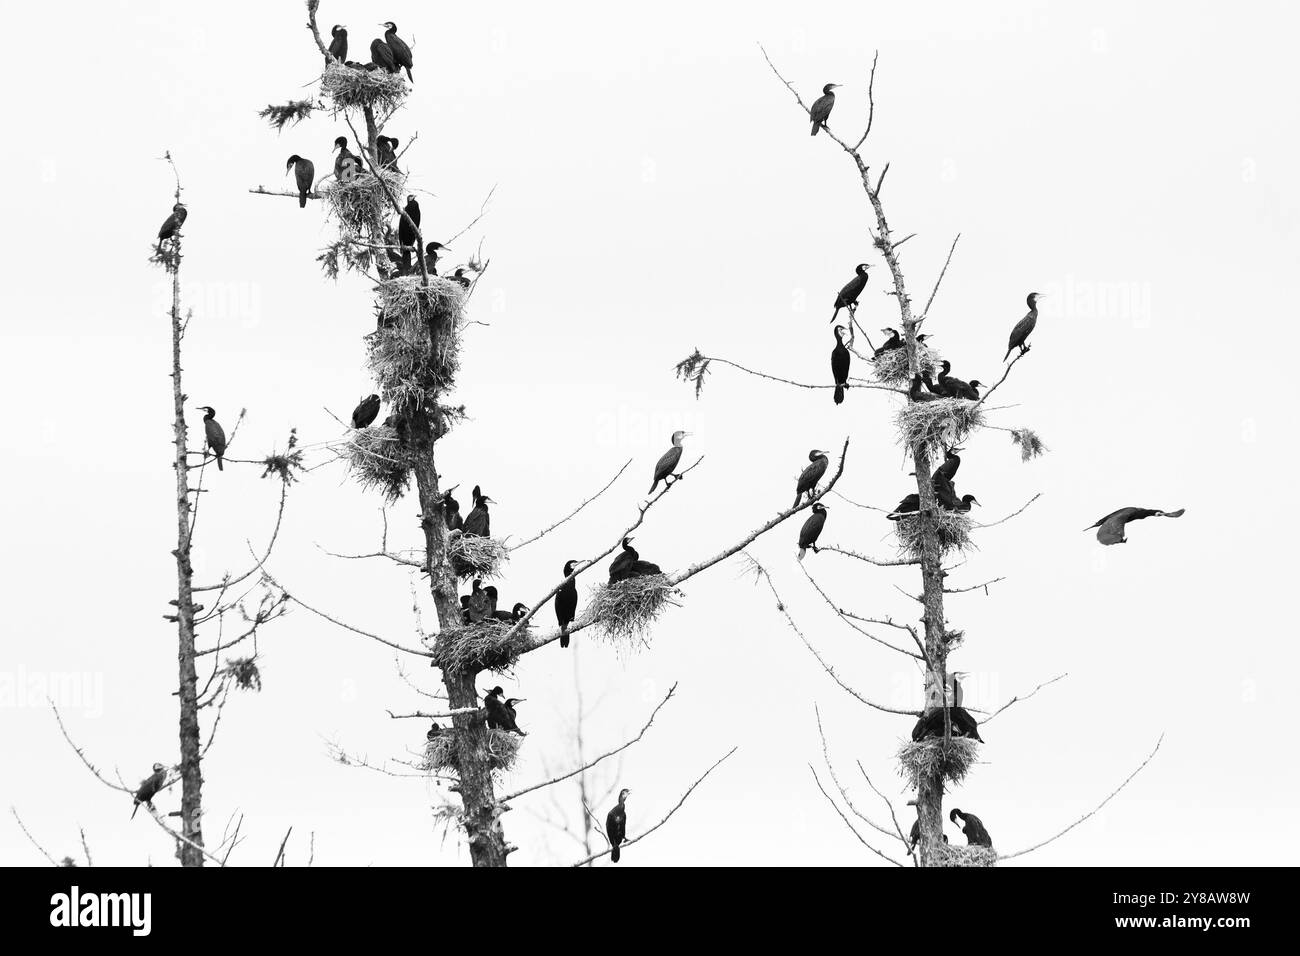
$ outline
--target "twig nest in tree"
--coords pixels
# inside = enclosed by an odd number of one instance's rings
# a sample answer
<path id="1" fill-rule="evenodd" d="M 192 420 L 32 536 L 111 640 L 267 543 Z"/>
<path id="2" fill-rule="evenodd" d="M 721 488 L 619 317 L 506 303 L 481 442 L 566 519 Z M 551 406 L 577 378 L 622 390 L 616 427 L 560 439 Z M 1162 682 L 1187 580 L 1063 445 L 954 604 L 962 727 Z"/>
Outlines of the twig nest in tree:
<path id="1" fill-rule="evenodd" d="M 411 467 L 409 455 L 394 428 L 377 425 L 354 431 L 349 437 L 341 453 L 348 463 L 350 473 L 364 489 L 378 489 L 389 503 L 397 501 L 409 486 Z"/>
<path id="2" fill-rule="evenodd" d="M 383 185 L 372 171 L 368 169 L 349 181 L 331 180 L 320 187 L 318 193 L 326 203 L 329 210 L 353 235 L 363 235 L 367 227 L 381 225 L 392 212 L 392 206 Z M 395 170 L 381 170 L 381 176 L 395 196 L 400 196 L 405 177 Z"/>
<path id="3" fill-rule="evenodd" d="M 483 621 L 446 628 L 438 635 L 433 648 L 432 664 L 443 669 L 476 671 L 480 670 L 505 671 L 512 668 L 529 642 L 529 627 L 524 627 L 512 638 L 508 637 L 514 624 L 489 617 Z"/>
<path id="4" fill-rule="evenodd" d="M 958 783 L 965 777 L 973 765 L 978 753 L 978 742 L 966 737 L 955 737 L 946 740 L 940 737 L 930 737 L 919 741 L 906 741 L 900 748 L 897 754 L 900 774 L 912 789 L 918 788 L 922 780 L 939 773 L 947 782 Z"/>
<path id="5" fill-rule="evenodd" d="M 939 843 L 932 850 L 930 856 L 933 865 L 941 867 L 992 867 L 996 865 L 998 857 L 996 849 L 980 846 L 959 846 L 951 844 Z"/>
<path id="6" fill-rule="evenodd" d="M 599 631 L 612 641 L 630 646 L 643 641 L 652 624 L 669 606 L 679 606 L 680 590 L 670 584 L 664 573 L 633 578 L 599 586 L 592 592 L 588 606 L 588 612 Z"/>
<path id="7" fill-rule="evenodd" d="M 381 68 L 372 70 L 356 69 L 333 60 L 325 69 L 321 77 L 321 93 L 331 104 L 335 112 L 347 109 L 359 109 L 369 106 L 383 119 L 401 105 L 408 91 L 408 86 L 401 73 L 391 74 Z"/>
<path id="8" fill-rule="evenodd" d="M 485 745 L 480 752 L 480 759 L 486 759 L 493 770 L 509 770 L 515 763 L 524 738 L 512 732 L 488 729 L 486 733 Z M 423 768 L 425 772 L 460 773 L 460 766 L 456 746 L 456 734 L 449 729 L 426 742 Z"/>
<path id="9" fill-rule="evenodd" d="M 968 399 L 941 398 L 930 401 L 908 402 L 899 409 L 896 419 L 900 443 L 909 450 L 918 443 L 925 447 L 932 458 L 938 457 L 944 449 L 962 444 L 971 431 L 983 424 L 983 411 L 976 408 L 977 403 Z"/>
<path id="10" fill-rule="evenodd" d="M 448 557 L 455 572 L 459 577 L 466 580 L 474 578 L 492 579 L 500 576 L 501 569 L 509 558 L 509 550 L 500 539 L 470 535 L 458 531 L 451 533 L 448 543 Z"/>
<path id="11" fill-rule="evenodd" d="M 420 274 L 387 280 L 379 284 L 379 329 L 366 337 L 369 350 L 368 364 L 385 400 L 398 412 L 420 409 L 431 391 L 444 392 L 452 387 L 459 364 L 460 335 L 465 290 L 459 283 L 431 275 L 427 289 Z"/>
<path id="12" fill-rule="evenodd" d="M 898 348 L 889 350 L 871 359 L 872 375 L 878 382 L 888 385 L 905 387 L 910 385 L 912 378 L 908 366 L 906 348 Z M 932 375 L 937 374 L 941 357 L 923 342 L 917 344 L 917 354 L 920 374 L 930 371 Z"/>
<path id="13" fill-rule="evenodd" d="M 931 516 L 935 525 L 941 556 L 953 552 L 963 553 L 976 547 L 970 535 L 973 524 L 968 513 L 948 511 L 938 508 Z M 922 555 L 924 536 L 922 516 L 918 513 L 902 516 L 893 522 L 900 553 L 917 559 Z"/>

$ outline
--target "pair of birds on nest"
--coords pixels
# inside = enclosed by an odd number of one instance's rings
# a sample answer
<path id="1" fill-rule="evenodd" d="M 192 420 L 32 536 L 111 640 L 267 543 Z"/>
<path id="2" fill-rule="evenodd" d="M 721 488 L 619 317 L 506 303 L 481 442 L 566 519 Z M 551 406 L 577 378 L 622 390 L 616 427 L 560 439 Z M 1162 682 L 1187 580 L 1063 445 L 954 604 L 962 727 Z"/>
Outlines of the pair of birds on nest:
<path id="1" fill-rule="evenodd" d="M 369 71 L 381 69 L 390 74 L 397 74 L 404 69 L 408 78 L 412 82 L 413 55 L 409 45 L 397 35 L 397 25 L 390 21 L 381 24 L 385 29 L 383 39 L 375 38 L 370 45 L 371 62 L 364 64 L 347 59 L 349 43 L 347 28 L 341 25 L 333 25 L 331 32 L 331 40 L 327 52 L 327 64 L 332 60 L 354 69 Z"/>

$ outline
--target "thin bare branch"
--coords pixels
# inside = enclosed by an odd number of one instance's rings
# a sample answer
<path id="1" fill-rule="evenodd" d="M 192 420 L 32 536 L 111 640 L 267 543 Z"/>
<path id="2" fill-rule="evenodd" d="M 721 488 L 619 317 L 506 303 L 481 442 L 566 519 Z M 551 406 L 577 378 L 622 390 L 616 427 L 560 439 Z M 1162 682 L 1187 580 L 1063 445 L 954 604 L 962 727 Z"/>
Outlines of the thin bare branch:
<path id="1" fill-rule="evenodd" d="M 1014 704 L 1021 701 L 1027 701 L 1038 693 L 1042 689 L 1068 676 L 1068 672 L 1058 675 L 1037 685 L 1032 691 L 1023 696 L 1015 696 L 996 710 L 982 721 L 982 725 L 985 725 L 1001 713 L 1006 710 Z"/>
<path id="2" fill-rule="evenodd" d="M 621 476 L 631 464 L 633 459 L 629 458 L 608 483 L 593 495 L 585 500 L 575 509 L 563 518 L 534 535 L 509 548 L 512 553 L 538 540 L 574 517 L 605 493 Z"/>

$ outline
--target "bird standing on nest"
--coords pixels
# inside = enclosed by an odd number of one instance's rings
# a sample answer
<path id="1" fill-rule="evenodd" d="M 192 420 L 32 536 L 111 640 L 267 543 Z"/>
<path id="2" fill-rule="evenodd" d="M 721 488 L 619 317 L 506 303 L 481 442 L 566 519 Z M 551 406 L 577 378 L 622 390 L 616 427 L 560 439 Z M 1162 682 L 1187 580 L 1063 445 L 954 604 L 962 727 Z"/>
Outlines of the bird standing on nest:
<path id="1" fill-rule="evenodd" d="M 464 623 L 477 623 L 492 615 L 492 599 L 488 592 L 482 589 L 482 579 L 473 579 L 471 594 L 460 597 Z"/>
<path id="2" fill-rule="evenodd" d="M 927 738 L 941 738 L 945 736 L 944 707 L 939 706 L 927 711 L 915 724 L 912 733 L 912 741 L 918 742 Z M 954 705 L 948 708 L 951 737 L 967 737 L 983 743 L 978 731 L 978 723 L 964 707 Z"/>
<path id="3" fill-rule="evenodd" d="M 963 833 L 967 838 L 968 846 L 979 846 L 992 848 L 991 837 L 979 818 L 973 814 L 965 813 L 957 808 L 953 808 L 949 815 L 950 821 L 960 825 Z"/>
<path id="4" fill-rule="evenodd" d="M 815 493 L 817 483 L 827 471 L 829 460 L 826 452 L 814 449 L 809 452 L 808 457 L 810 464 L 805 467 L 797 480 L 796 499 L 793 507 L 798 507 L 804 495 L 808 494 L 811 498 Z"/>
<path id="5" fill-rule="evenodd" d="M 182 226 L 187 218 L 188 212 L 184 204 L 177 202 L 173 207 L 170 214 L 159 229 L 157 248 L 160 254 L 162 249 L 162 243 L 166 240 L 178 237 Z"/>
<path id="6" fill-rule="evenodd" d="M 308 196 L 314 183 L 314 164 L 309 160 L 295 154 L 290 156 L 286 164 L 286 174 L 291 168 L 294 172 L 296 185 L 298 189 L 300 208 L 305 208 Z"/>
<path id="7" fill-rule="evenodd" d="M 606 822 L 606 833 L 611 846 L 610 858 L 612 863 L 618 863 L 621 857 L 620 846 L 626 841 L 626 798 L 631 793 L 630 789 L 625 788 L 620 791 L 617 806 L 608 812 Z"/>
<path id="8" fill-rule="evenodd" d="M 802 561 L 809 548 L 815 553 L 819 552 L 816 543 L 826 523 L 827 509 L 819 501 L 812 505 L 811 513 L 801 528 L 798 539 L 798 559 Z"/>
<path id="9" fill-rule="evenodd" d="M 929 392 L 922 391 L 922 385 L 929 376 L 929 371 L 922 374 L 914 374 L 908 395 L 911 401 L 915 403 L 928 402 L 940 400 L 942 396 L 938 394 L 931 394 L 936 391 L 933 384 L 929 384 Z"/>
<path id="10" fill-rule="evenodd" d="M 371 394 L 358 404 L 352 414 L 352 425 L 354 429 L 366 428 L 375 421 L 379 413 L 381 404 L 379 395 Z"/>
<path id="11" fill-rule="evenodd" d="M 827 120 L 835 102 L 834 88 L 838 88 L 841 84 L 828 83 L 823 88 L 823 94 L 813 104 L 809 111 L 812 124 L 810 135 L 816 136 L 820 129 L 827 128 Z"/>
<path id="12" fill-rule="evenodd" d="M 561 631 L 560 642 L 560 648 L 568 648 L 570 641 L 568 627 L 575 619 L 578 600 L 578 594 L 576 582 L 576 576 L 571 580 L 566 580 L 556 593 L 554 603 L 557 621 Z M 563 567 L 563 576 L 567 579 L 574 573 L 574 569 L 579 562 L 572 560 L 567 560 Z"/>
<path id="13" fill-rule="evenodd" d="M 653 494 L 660 481 L 664 481 L 666 489 L 681 475 L 674 473 L 683 455 L 682 441 L 690 432 L 679 430 L 673 433 L 671 437 L 671 447 L 661 456 L 656 465 L 653 482 L 649 494 Z"/>
<path id="14" fill-rule="evenodd" d="M 398 73 L 400 69 L 398 65 L 393 51 L 384 40 L 376 38 L 372 42 L 370 46 L 371 57 L 373 64 L 391 74 Z"/>
<path id="15" fill-rule="evenodd" d="M 349 150 L 347 136 L 338 136 L 334 143 L 334 149 L 338 151 L 334 166 L 334 172 L 336 180 L 341 183 L 351 183 L 363 170 L 362 160 Z"/>
<path id="16" fill-rule="evenodd" d="M 1181 517 L 1185 512 L 1185 508 L 1170 512 L 1134 507 L 1125 507 L 1109 514 L 1084 530 L 1098 529 L 1097 540 L 1104 545 L 1113 545 L 1127 542 L 1125 527 L 1128 522 L 1155 516 L 1174 518 Z"/>
<path id="17" fill-rule="evenodd" d="M 425 250 L 425 268 L 429 275 L 434 276 L 438 275 L 437 268 L 437 264 L 440 254 L 450 250 L 441 243 L 436 241 L 427 243 Z"/>
<path id="18" fill-rule="evenodd" d="M 1019 348 L 1021 354 L 1027 353 L 1031 347 L 1027 343 L 1028 336 L 1035 330 L 1038 318 L 1037 300 L 1045 294 L 1036 292 L 1028 295 L 1026 300 L 1030 310 L 1015 326 L 1009 338 L 1008 348 L 1004 358 L 1004 363 L 1014 349 Z"/>
<path id="19" fill-rule="evenodd" d="M 868 264 L 862 263 L 855 268 L 855 277 L 842 287 L 835 300 L 835 309 L 831 322 L 835 322 L 841 309 L 848 308 L 851 316 L 855 316 L 859 298 L 865 289 L 868 281 L 868 270 L 872 267 Z"/>
<path id="20" fill-rule="evenodd" d="M 396 24 L 392 22 L 380 24 L 385 27 L 384 41 L 392 53 L 395 63 L 399 66 L 405 68 L 409 80 L 413 83 L 413 78 L 411 71 L 413 60 L 411 49 L 396 33 Z"/>
<path id="21" fill-rule="evenodd" d="M 888 328 L 882 328 L 880 331 L 887 334 L 888 337 L 881 346 L 873 350 L 873 357 L 878 358 L 886 352 L 902 348 L 904 344 L 898 329 Z"/>
<path id="22" fill-rule="evenodd" d="M 489 729 L 493 729 L 513 732 L 523 736 L 527 735 L 516 724 L 517 713 L 514 705 L 525 701 L 516 698 L 503 699 L 504 690 L 498 685 L 492 689 L 484 698 L 484 706 L 487 725 Z"/>
<path id="23" fill-rule="evenodd" d="M 205 412 L 203 421 L 205 433 L 206 445 L 215 455 L 219 471 L 224 469 L 223 461 L 227 444 L 227 440 L 223 429 L 215 419 L 215 410 L 209 406 L 199 406 L 197 409 Z"/>
<path id="24" fill-rule="evenodd" d="M 331 41 L 328 48 L 327 65 L 330 57 L 341 63 L 347 62 L 348 36 L 346 28 L 341 25 L 334 25 L 331 30 Z"/>
<path id="25" fill-rule="evenodd" d="M 920 509 L 920 497 L 918 493 L 913 493 L 905 496 L 891 512 L 887 514 L 887 519 L 896 521 L 906 516 L 910 516 L 919 513 Z"/>
<path id="26" fill-rule="evenodd" d="M 487 505 L 496 501 L 482 493 L 480 487 L 476 485 L 473 490 L 473 506 L 463 525 L 463 533 L 467 535 L 475 535 L 483 537 L 490 537 L 490 514 Z"/>
<path id="27" fill-rule="evenodd" d="M 140 804 L 144 803 L 152 810 L 152 799 L 164 786 L 167 776 L 167 770 L 163 764 L 155 762 L 152 766 L 153 773 L 142 782 L 134 796 L 134 805 L 131 817 L 133 819 L 137 812 Z"/>

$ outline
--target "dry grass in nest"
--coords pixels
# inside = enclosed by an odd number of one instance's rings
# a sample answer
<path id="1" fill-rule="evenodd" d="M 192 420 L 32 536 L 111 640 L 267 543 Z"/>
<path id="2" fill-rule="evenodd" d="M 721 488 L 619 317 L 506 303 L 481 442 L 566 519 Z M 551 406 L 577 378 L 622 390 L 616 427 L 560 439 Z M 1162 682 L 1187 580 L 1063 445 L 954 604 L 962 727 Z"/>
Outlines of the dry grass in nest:
<path id="1" fill-rule="evenodd" d="M 1027 462 L 1044 454 L 1048 449 L 1037 434 L 1028 428 L 1012 429 L 1011 434 L 1012 442 L 1020 447 L 1022 462 Z"/>
<path id="2" fill-rule="evenodd" d="M 411 475 L 411 467 L 406 453 L 398 439 L 396 429 L 376 424 L 353 432 L 343 450 L 343 457 L 348 460 L 350 473 L 364 489 L 378 489 L 389 503 L 397 501 L 407 490 Z"/>
<path id="3" fill-rule="evenodd" d="M 941 867 L 994 867 L 999 857 L 993 848 L 980 846 L 963 846 L 941 843 L 932 848 L 930 857 L 934 865 Z"/>
<path id="4" fill-rule="evenodd" d="M 668 606 L 679 606 L 680 591 L 669 583 L 665 574 L 638 577 L 600 586 L 593 591 L 588 606 L 593 620 L 600 631 L 612 641 L 631 645 L 642 640 L 654 622 Z"/>
<path id="5" fill-rule="evenodd" d="M 334 216 L 354 235 L 361 235 L 369 228 L 376 228 L 382 231 L 382 225 L 392 211 L 392 204 L 383 186 L 372 171 L 360 172 L 351 182 L 333 180 L 320 187 L 318 193 L 327 204 Z M 405 178 L 396 170 L 381 170 L 383 180 L 395 196 L 400 194 Z"/>
<path id="6" fill-rule="evenodd" d="M 871 359 L 872 375 L 879 383 L 896 386 L 909 386 L 912 379 L 908 366 L 906 349 L 902 347 L 886 351 Z M 927 370 L 936 375 L 942 358 L 924 343 L 918 343 L 917 348 L 919 370 L 923 375 Z"/>
<path id="7" fill-rule="evenodd" d="M 408 91 L 407 84 L 401 74 L 391 74 L 382 69 L 368 70 L 355 69 L 334 61 L 327 65 L 321 77 L 321 93 L 332 105 L 335 112 L 346 109 L 359 109 L 369 106 L 384 118 L 393 112 L 403 101 Z"/>
<path id="8" fill-rule="evenodd" d="M 970 535 L 973 525 L 968 513 L 948 511 L 941 509 L 933 515 L 941 555 L 953 552 L 962 553 L 974 549 L 975 545 Z M 899 551 L 907 556 L 919 558 L 922 554 L 924 540 L 923 517 L 918 513 L 904 516 L 894 521 L 894 530 L 898 540 Z"/>
<path id="9" fill-rule="evenodd" d="M 937 774 L 949 782 L 958 783 L 965 777 L 973 765 L 978 753 L 978 743 L 970 738 L 955 737 L 947 740 L 940 737 L 931 737 L 918 741 L 907 741 L 900 748 L 897 754 L 900 774 L 912 789 L 918 788 L 922 780 Z"/>
<path id="10" fill-rule="evenodd" d="M 400 412 L 421 407 L 430 389 L 444 391 L 452 387 L 459 364 L 459 345 L 464 289 L 460 284 L 432 275 L 426 289 L 419 274 L 387 280 L 379 285 L 380 328 L 367 337 L 370 369 L 386 400 Z"/>
<path id="11" fill-rule="evenodd" d="M 444 629 L 438 636 L 433 649 L 433 664 L 442 669 L 478 671 L 487 670 L 499 672 L 508 670 L 514 665 L 529 642 L 529 627 L 522 628 L 513 638 L 507 637 L 515 624 L 511 623 L 489 618 L 482 621 Z"/>
<path id="12" fill-rule="evenodd" d="M 501 540 L 458 532 L 452 532 L 448 546 L 448 557 L 456 574 L 463 580 L 475 578 L 491 579 L 499 577 L 503 566 L 509 559 L 509 550 Z"/>
<path id="13" fill-rule="evenodd" d="M 940 456 L 944 449 L 961 445 L 972 430 L 983 424 L 983 411 L 976 408 L 976 402 L 964 399 L 941 398 L 930 401 L 908 402 L 898 410 L 895 419 L 900 442 L 910 450 L 920 443 L 932 457 Z"/>
<path id="14" fill-rule="evenodd" d="M 241 690 L 251 690 L 259 692 L 262 690 L 262 681 L 255 657 L 249 657 L 229 659 L 222 668 L 222 673 L 234 681 L 237 688 Z"/>
<path id="15" fill-rule="evenodd" d="M 426 742 L 423 768 L 426 772 L 459 774 L 460 768 L 456 750 L 456 735 L 451 729 L 444 732 Z M 523 741 L 522 737 L 511 732 L 496 730 L 486 730 L 486 748 L 480 756 L 488 758 L 492 770 L 509 770 L 516 761 Z"/>

